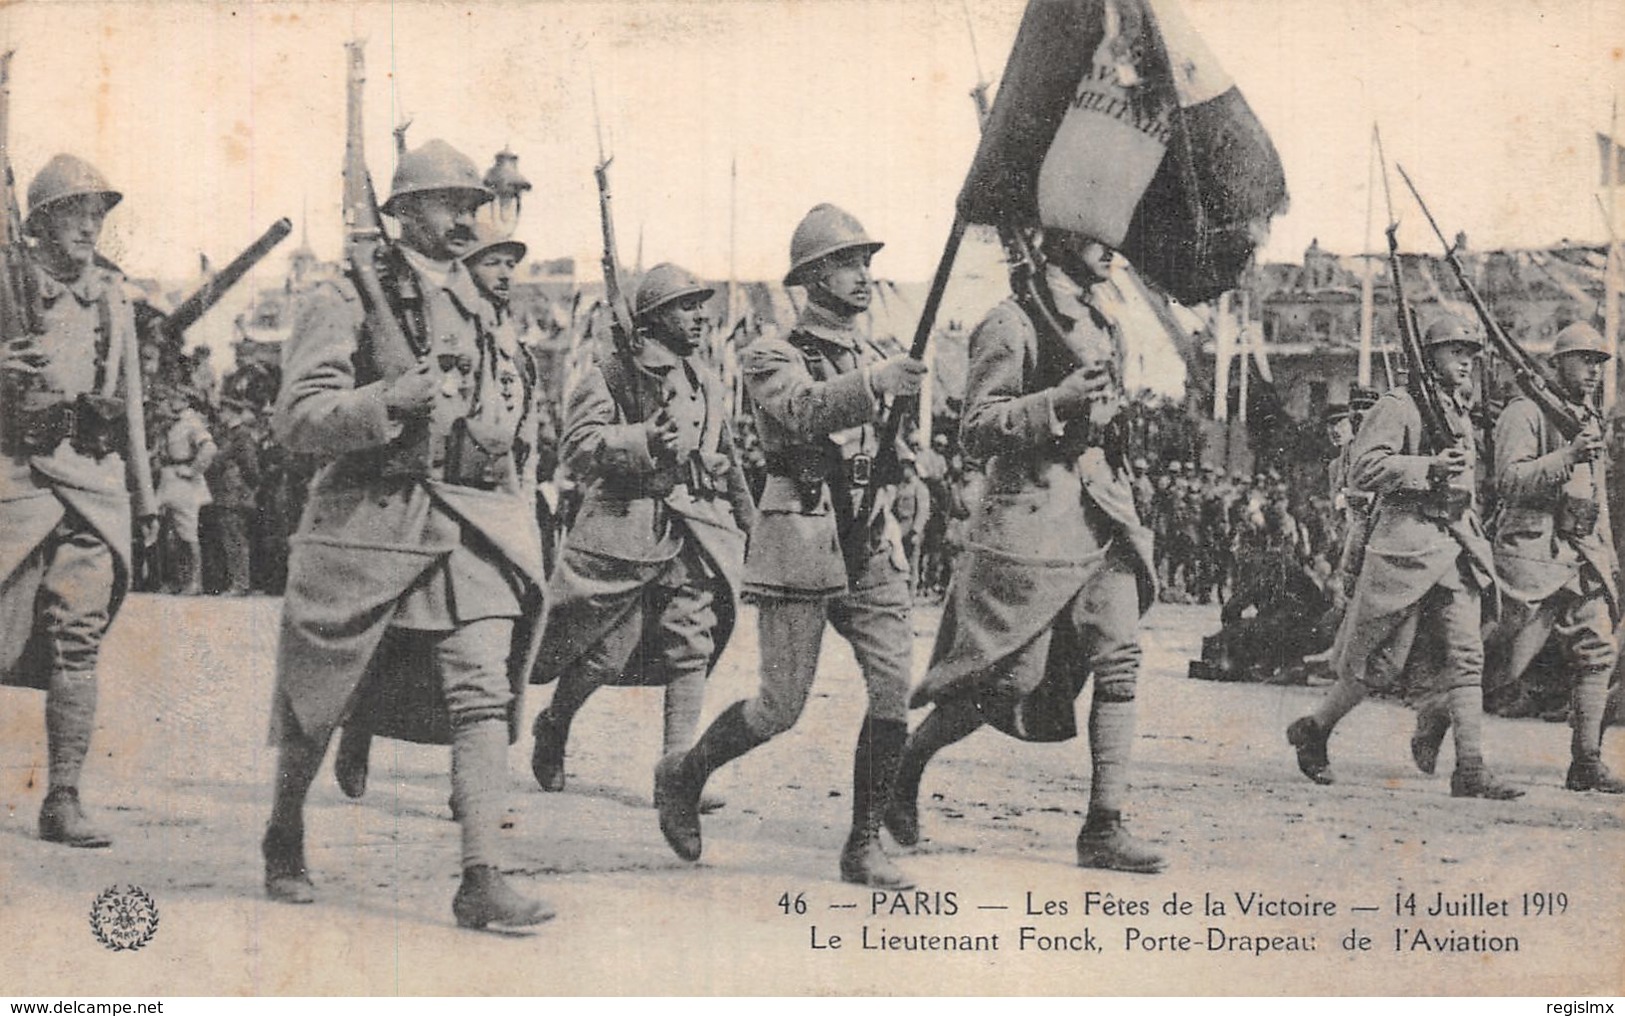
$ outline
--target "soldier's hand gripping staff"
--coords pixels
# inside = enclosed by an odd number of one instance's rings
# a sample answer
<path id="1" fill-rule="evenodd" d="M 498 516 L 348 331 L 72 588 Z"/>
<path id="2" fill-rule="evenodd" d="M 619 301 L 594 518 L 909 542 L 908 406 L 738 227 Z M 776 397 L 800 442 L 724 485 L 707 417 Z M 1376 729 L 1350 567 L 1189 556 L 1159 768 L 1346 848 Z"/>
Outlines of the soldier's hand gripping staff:
<path id="1" fill-rule="evenodd" d="M 1570 433 L 1528 393 L 1507 404 L 1495 427 L 1495 459 L 1498 508 L 1493 547 L 1495 566 L 1503 594 L 1502 615 L 1486 637 L 1485 687 L 1490 693 L 1516 683 L 1548 640 L 1555 639 L 1571 672 L 1571 762 L 1564 785 L 1571 790 L 1625 793 L 1625 782 L 1602 764 L 1600 748 L 1609 681 L 1618 657 L 1614 630 L 1621 615 L 1615 577 L 1618 566 L 1609 520 L 1602 434 L 1594 424 Z M 1612 357 L 1604 337 L 1588 324 L 1574 323 L 1558 334 L 1552 354 L 1556 396 L 1568 402 L 1567 412 L 1580 420 L 1595 416 L 1589 404 Z M 1432 773 L 1452 717 L 1436 697 L 1422 705 L 1411 744 L 1414 760 L 1422 771 Z"/>
<path id="2" fill-rule="evenodd" d="M 1350 479 L 1354 487 L 1374 493 L 1370 542 L 1331 656 L 1339 679 L 1313 714 L 1294 721 L 1286 731 L 1302 773 L 1319 784 L 1333 783 L 1327 742 L 1338 721 L 1366 697 L 1370 688 L 1390 687 L 1409 667 L 1413 677 L 1427 670 L 1446 704 L 1455 732 L 1456 766 L 1451 783 L 1452 796 L 1512 799 L 1524 792 L 1499 781 L 1485 765 L 1482 747 L 1482 689 L 1484 650 L 1480 629 L 1486 601 L 1495 602 L 1496 586 L 1490 551 L 1473 503 L 1475 455 L 1471 442 L 1445 443 L 1425 425 L 1423 411 L 1409 388 L 1391 389 L 1370 410 L 1351 446 Z M 1482 340 L 1466 322 L 1446 316 L 1430 324 L 1411 372 L 1427 371 L 1437 383 L 1445 433 L 1468 434 L 1464 396 Z"/>
<path id="3" fill-rule="evenodd" d="M 352 245 L 351 283 L 326 285 L 311 293 L 284 348 L 284 379 L 273 426 L 285 447 L 327 461 L 314 483 L 290 556 L 271 731 L 279 750 L 275 799 L 263 844 L 266 893 L 277 902 L 308 903 L 315 897 L 304 857 L 304 802 L 336 725 L 354 720 L 380 736 L 451 745 L 453 801 L 462 832 L 462 881 L 451 906 L 459 926 L 529 926 L 551 917 L 551 909 L 508 885 L 498 870 L 507 746 L 516 733 L 523 682 L 536 651 L 542 603 L 542 554 L 536 527 L 514 467 L 512 450 L 522 411 L 494 390 L 512 356 L 491 339 L 496 313 L 459 260 L 473 239 L 474 211 L 492 197 L 471 160 L 439 140 L 402 155 L 383 212 L 400 223 L 400 242 L 373 247 L 377 260 L 359 264 Z M 351 123 L 359 130 L 359 50 L 351 50 Z"/>
<path id="4" fill-rule="evenodd" d="M 685 751 L 694 743 L 706 680 L 732 634 L 747 530 L 754 507 L 726 423 L 722 384 L 696 352 L 706 325 L 705 307 L 715 291 L 669 262 L 649 269 L 636 289 L 635 330 L 625 354 L 607 358 L 589 371 L 570 393 L 561 453 L 583 489 L 583 500 L 550 583 L 546 631 L 533 682 L 559 681 L 551 702 L 536 718 L 532 770 L 544 791 L 563 790 L 565 749 L 573 717 L 602 685 L 665 685 L 663 756 Z"/>
<path id="5" fill-rule="evenodd" d="M 911 639 L 907 566 L 889 497 L 865 498 L 877 449 L 876 428 L 887 400 L 917 394 L 925 366 L 905 356 L 880 360 L 860 335 L 857 319 L 871 302 L 870 258 L 880 247 L 851 215 L 827 203 L 811 209 L 792 234 L 787 285 L 805 286 L 808 300 L 795 327 L 787 336 L 758 339 L 742 355 L 741 367 L 754 407 L 768 475 L 746 558 L 743 589 L 759 603 L 760 688 L 755 698 L 730 705 L 689 752 L 662 760 L 655 778 L 662 833 L 684 859 L 698 859 L 702 848 L 699 812 L 700 794 L 711 773 L 792 726 L 801 714 L 816 673 L 824 627 L 827 622 L 851 643 L 868 688 L 868 710 L 858 737 L 854 760 L 852 829 L 839 859 L 844 880 L 892 890 L 913 884 L 885 855 L 878 840 L 883 810 L 907 731 L 905 698 L 910 675 Z M 872 514 L 861 511 L 865 500 L 876 504 Z"/>
<path id="6" fill-rule="evenodd" d="M 43 167 L 28 187 L 28 219 L 18 216 L 8 161 L 4 168 L 6 280 L 0 296 L 6 332 L 0 336 L 0 625 L 0 682 L 45 689 L 49 788 L 39 815 L 40 838 L 77 847 L 106 847 L 112 840 L 85 817 L 77 791 L 94 724 L 100 646 L 128 591 L 131 576 L 132 512 L 147 540 L 155 527 L 134 316 L 121 273 L 96 253 L 105 217 L 122 199 L 93 166 L 71 155 L 56 155 Z"/>
<path id="7" fill-rule="evenodd" d="M 918 792 L 922 773 L 934 754 L 988 723 L 1023 741 L 1061 741 L 1076 736 L 1074 701 L 1092 678 L 1094 686 L 1088 724 L 1092 774 L 1088 815 L 1075 845 L 1080 866 L 1154 874 L 1166 861 L 1151 845 L 1128 833 L 1122 822 L 1135 729 L 1139 617 L 1156 598 L 1151 534 L 1138 519 L 1125 463 L 1106 447 L 1111 421 L 1100 412 L 1116 395 L 1113 370 L 1123 355 L 1112 328 L 1090 303 L 1090 289 L 1109 275 L 1111 249 L 1076 233 L 1050 229 L 1043 239 L 1048 268 L 1013 265 L 1013 298 L 992 310 L 971 336 L 962 442 L 968 454 L 987 458 L 987 494 L 974 512 L 928 672 L 912 696 L 912 704 L 936 706 L 908 741 L 885 820 L 898 842 L 911 845 L 919 840 Z M 1043 300 L 1043 313 L 1028 312 L 1033 300 Z"/>

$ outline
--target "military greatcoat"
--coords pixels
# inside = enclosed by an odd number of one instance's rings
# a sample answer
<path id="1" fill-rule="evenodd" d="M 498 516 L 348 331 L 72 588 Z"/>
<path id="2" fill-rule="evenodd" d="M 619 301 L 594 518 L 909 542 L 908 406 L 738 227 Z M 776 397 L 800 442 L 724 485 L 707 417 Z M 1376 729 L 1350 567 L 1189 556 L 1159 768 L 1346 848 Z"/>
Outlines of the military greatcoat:
<path id="1" fill-rule="evenodd" d="M 1428 474 L 1432 456 L 1425 454 L 1421 414 L 1408 390 L 1396 387 L 1381 397 L 1367 414 L 1350 448 L 1350 486 L 1375 495 L 1363 564 L 1333 649 L 1332 661 L 1339 673 L 1379 688 L 1391 682 L 1405 666 L 1410 646 L 1394 644 L 1425 594 L 1441 583 L 1458 589 L 1467 580 L 1484 595 L 1486 616 L 1491 616 L 1499 606 L 1490 547 L 1471 500 L 1459 510 L 1444 515 L 1433 508 L 1441 499 Z M 1476 449 L 1467 441 L 1468 469 L 1452 483 L 1466 499 L 1476 491 Z M 1472 433 L 1465 409 L 1452 400 L 1447 409 L 1459 433 Z"/>
<path id="2" fill-rule="evenodd" d="M 517 617 L 508 659 L 510 735 L 517 740 L 522 689 L 539 645 L 543 600 L 542 553 L 537 528 L 510 454 L 501 457 L 492 483 L 478 486 L 452 481 L 447 472 L 448 435 L 462 418 L 474 442 L 496 455 L 511 448 L 524 418 L 522 392 L 506 398 L 496 382 L 520 356 L 508 330 L 496 328 L 495 314 L 461 263 L 433 272 L 419 258 L 408 261 L 422 299 L 423 336 L 446 384 L 426 429 L 391 418 L 382 396 L 388 382 L 377 362 L 413 363 L 411 355 L 371 356 L 373 332 L 357 296 L 349 285 L 324 285 L 312 293 L 283 349 L 284 379 L 274 423 L 278 437 L 292 452 L 318 455 L 328 461 L 313 482 L 298 533 L 293 537 L 278 656 L 277 706 L 273 710 L 273 741 L 286 722 L 322 742 L 353 710 L 372 733 L 429 743 L 449 743 L 450 727 L 440 682 L 425 653 L 410 653 L 392 628 L 415 627 L 438 616 L 457 624 L 496 614 Z"/>
<path id="3" fill-rule="evenodd" d="M 35 602 L 43 572 L 36 552 L 70 510 L 82 517 L 107 545 L 115 563 L 115 580 L 108 607 L 109 620 L 116 615 L 128 590 L 131 576 L 132 512 L 139 519 L 156 513 L 145 433 L 139 354 L 132 306 L 120 271 L 98 260 L 74 283 L 64 283 L 33 266 L 41 296 L 45 330 L 37 344 L 48 359 L 38 381 L 70 404 L 81 393 L 123 398 L 127 449 L 98 458 L 81 453 L 66 438 L 49 451 L 30 454 L 0 453 L 0 676 L 5 683 L 44 688 L 49 678 L 49 657 L 41 631 L 35 630 Z"/>
<path id="4" fill-rule="evenodd" d="M 1105 568 L 1129 568 L 1135 575 L 1141 614 L 1156 599 L 1151 533 L 1137 517 L 1128 471 L 1108 461 L 1104 449 L 1057 425 L 1046 383 L 1038 377 L 1038 334 L 1028 315 L 1012 300 L 992 310 L 971 336 L 962 442 L 972 456 L 988 456 L 986 491 L 972 518 L 927 675 L 911 695 L 912 707 L 974 693 L 982 700 L 984 718 L 1006 732 L 1028 740 L 1064 740 L 1076 734 L 1072 704 L 1088 673 L 1084 662 L 1049 651 L 1057 619 Z M 1078 324 L 1103 359 L 1117 355 L 1109 330 L 1092 322 Z M 1016 723 L 1016 712 L 1037 722 Z"/>
<path id="5" fill-rule="evenodd" d="M 630 621 L 641 590 L 681 553 L 696 552 L 706 582 L 713 587 L 717 624 L 712 633 L 711 667 L 723 652 L 734 626 L 747 527 L 753 510 L 745 477 L 734 448 L 718 379 L 702 365 L 667 353 L 660 367 L 685 375 L 669 381 L 644 366 L 628 368 L 624 360 L 591 369 L 570 392 L 561 455 L 583 488 L 582 502 L 551 581 L 542 649 L 531 678 L 534 684 L 553 681 L 619 625 Z M 675 391 L 685 404 L 668 409 L 680 426 L 678 455 L 673 462 L 656 461 L 650 453 L 643 421 L 629 419 L 628 408 L 661 406 Z M 634 651 L 626 672 L 605 678 L 611 684 L 664 685 L 674 678 L 653 646 Z M 623 403 L 611 395 L 609 376 L 619 385 L 636 386 Z M 706 490 L 691 489 L 690 469 L 704 469 Z"/>

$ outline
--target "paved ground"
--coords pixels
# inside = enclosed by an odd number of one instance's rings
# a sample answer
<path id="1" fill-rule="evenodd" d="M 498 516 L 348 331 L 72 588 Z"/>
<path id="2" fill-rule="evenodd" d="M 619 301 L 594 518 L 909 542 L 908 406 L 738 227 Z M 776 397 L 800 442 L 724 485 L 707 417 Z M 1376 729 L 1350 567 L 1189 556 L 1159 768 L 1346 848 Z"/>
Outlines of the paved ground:
<path id="1" fill-rule="evenodd" d="M 814 697 L 800 727 L 720 773 L 713 786 L 729 804 L 705 822 L 706 856 L 699 866 L 678 861 L 661 840 L 648 799 L 659 734 L 658 693 L 608 689 L 577 719 L 565 794 L 542 795 L 528 779 L 528 740 L 513 753 L 510 866 L 522 883 L 556 903 L 559 919 L 528 936 L 459 932 L 448 909 L 456 884 L 456 827 L 448 820 L 447 750 L 379 741 L 369 796 L 351 803 L 325 773 L 311 799 L 309 845 L 321 902 L 301 909 L 264 902 L 258 853 L 273 759 L 264 744 L 278 601 L 134 597 L 107 646 L 99 727 L 85 797 L 118 841 L 111 851 L 74 851 L 39 843 L 33 825 L 43 791 L 43 695 L 0 689 L 0 983 L 7 994 L 618 993 L 1475 993 L 1574 996 L 1625 992 L 1625 800 L 1562 791 L 1567 729 L 1534 721 L 1490 721 L 1487 742 L 1502 771 L 1530 789 L 1521 802 L 1452 801 L 1445 777 L 1423 778 L 1407 761 L 1408 712 L 1372 702 L 1348 718 L 1331 746 L 1341 783 L 1319 788 L 1298 775 L 1281 731 L 1319 696 L 1320 690 L 1189 681 L 1184 664 L 1217 621 L 1213 608 L 1159 607 L 1148 619 L 1132 828 L 1166 847 L 1173 866 L 1157 878 L 1078 870 L 1071 855 L 1088 783 L 1083 743 L 1033 747 L 984 731 L 944 754 L 924 780 L 925 844 L 902 859 L 927 895 L 876 899 L 837 881 L 835 861 L 848 819 L 851 746 L 864 701 L 850 653 L 832 636 Z M 152 895 L 162 917 L 154 940 L 139 952 L 110 952 L 91 936 L 87 912 L 101 889 L 135 883 Z M 710 690 L 707 718 L 754 688 L 754 617 L 748 614 Z M 936 613 L 921 611 L 915 658 L 923 666 Z M 942 952 L 947 944 L 991 946 L 997 951 Z M 1350 933 L 1369 939 L 1367 950 L 1343 948 Z M 1625 767 L 1619 740 L 1607 752 L 1616 769 Z"/>

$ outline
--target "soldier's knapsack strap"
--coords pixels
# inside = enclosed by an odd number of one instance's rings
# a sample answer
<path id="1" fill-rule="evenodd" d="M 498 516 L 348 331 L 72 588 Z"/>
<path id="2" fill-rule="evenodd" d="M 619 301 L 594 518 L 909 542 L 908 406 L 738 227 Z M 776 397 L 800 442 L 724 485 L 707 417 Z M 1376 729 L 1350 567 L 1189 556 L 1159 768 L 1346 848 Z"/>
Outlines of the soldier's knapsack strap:
<path id="1" fill-rule="evenodd" d="M 635 387 L 637 380 L 633 375 L 626 355 L 618 349 L 616 353 L 598 366 L 610 395 L 623 418 L 630 423 L 642 423 L 645 418 L 640 400 L 636 397 Z"/>
<path id="2" fill-rule="evenodd" d="M 91 391 L 98 395 L 112 394 L 107 389 L 108 372 L 107 367 L 110 356 L 114 322 L 110 295 L 104 290 L 97 300 L 98 328 L 94 357 L 94 375 Z"/>

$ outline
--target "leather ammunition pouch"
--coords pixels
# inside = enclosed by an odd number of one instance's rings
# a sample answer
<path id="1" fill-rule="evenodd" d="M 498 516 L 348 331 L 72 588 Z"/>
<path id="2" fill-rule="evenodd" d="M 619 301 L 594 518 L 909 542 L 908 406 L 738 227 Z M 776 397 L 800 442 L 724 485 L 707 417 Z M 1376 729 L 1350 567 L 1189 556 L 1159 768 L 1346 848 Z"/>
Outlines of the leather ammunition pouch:
<path id="1" fill-rule="evenodd" d="M 1600 516 L 1600 507 L 1595 499 L 1564 495 L 1559 498 L 1554 515 L 1555 529 L 1558 536 L 1573 539 L 1579 539 L 1590 536 L 1595 530 Z"/>
<path id="2" fill-rule="evenodd" d="M 506 443 L 493 447 L 483 444 L 470 433 L 466 417 L 454 420 L 446 438 L 441 478 L 443 482 L 453 485 L 485 490 L 495 489 L 502 484 L 507 475 L 508 462 L 512 453 L 511 447 Z"/>
<path id="3" fill-rule="evenodd" d="M 9 453 L 20 455 L 42 455 L 50 453 L 65 439 L 81 454 L 98 459 L 114 453 L 123 453 L 128 445 L 127 418 L 123 399 L 83 393 L 69 401 L 61 391 L 24 390 L 16 393 L 16 400 L 11 407 Z"/>
<path id="4" fill-rule="evenodd" d="M 128 433 L 126 407 L 123 399 L 82 393 L 77 398 L 74 404 L 75 429 L 70 439 L 74 448 L 82 454 L 99 459 L 115 453 L 123 454 L 128 446 Z"/>
<path id="5" fill-rule="evenodd" d="M 859 486 L 852 481 L 861 480 L 864 487 L 872 481 L 872 459 L 868 456 L 856 456 L 850 460 L 842 460 L 834 446 L 830 445 L 827 449 L 812 445 L 796 445 L 769 452 L 766 456 L 765 468 L 768 473 L 789 479 L 795 487 L 804 513 L 816 510 L 822 499 L 825 482 L 834 488 L 845 484 L 849 489 Z"/>
<path id="6" fill-rule="evenodd" d="M 1449 524 L 1459 521 L 1471 505 L 1471 493 L 1463 489 L 1454 487 L 1435 487 L 1424 491 L 1400 491 L 1386 495 L 1382 500 L 1388 504 L 1413 511 L 1429 520 Z"/>

